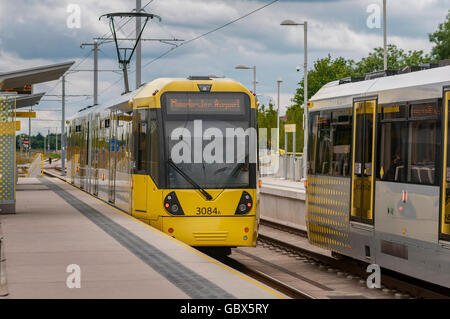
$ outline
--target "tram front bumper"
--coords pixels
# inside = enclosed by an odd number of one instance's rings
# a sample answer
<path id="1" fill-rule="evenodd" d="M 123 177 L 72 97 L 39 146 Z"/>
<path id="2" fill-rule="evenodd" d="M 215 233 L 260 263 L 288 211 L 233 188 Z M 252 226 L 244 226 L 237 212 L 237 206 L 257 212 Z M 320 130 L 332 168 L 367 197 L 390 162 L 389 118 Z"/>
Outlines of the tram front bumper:
<path id="1" fill-rule="evenodd" d="M 169 235 L 191 246 L 226 246 L 230 247 L 239 246 L 255 246 L 257 238 L 257 221 L 256 216 L 230 216 L 212 217 L 179 216 L 175 217 L 162 217 L 162 230 Z"/>

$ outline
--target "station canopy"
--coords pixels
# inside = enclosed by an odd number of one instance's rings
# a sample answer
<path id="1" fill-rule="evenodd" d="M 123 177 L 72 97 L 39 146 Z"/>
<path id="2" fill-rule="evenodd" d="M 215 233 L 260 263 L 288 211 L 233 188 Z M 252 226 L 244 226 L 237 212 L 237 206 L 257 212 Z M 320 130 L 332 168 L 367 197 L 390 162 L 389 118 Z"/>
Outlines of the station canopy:
<path id="1" fill-rule="evenodd" d="M 39 103 L 40 100 L 46 93 L 39 93 L 35 94 L 31 92 L 31 85 L 56 80 L 65 74 L 69 68 L 73 65 L 75 61 L 67 62 L 49 65 L 14 71 L 0 73 L 0 95 L 5 94 L 12 93 L 16 94 L 16 108 L 30 107 L 31 106 Z"/>

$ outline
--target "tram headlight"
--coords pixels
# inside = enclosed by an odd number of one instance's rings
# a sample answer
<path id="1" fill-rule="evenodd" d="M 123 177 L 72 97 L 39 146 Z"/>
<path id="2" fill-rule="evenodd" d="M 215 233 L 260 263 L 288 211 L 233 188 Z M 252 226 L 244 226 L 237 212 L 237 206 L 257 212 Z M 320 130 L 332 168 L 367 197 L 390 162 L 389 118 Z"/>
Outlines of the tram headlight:
<path id="1" fill-rule="evenodd" d="M 253 201 L 249 193 L 245 191 L 242 194 L 242 195 L 235 213 L 236 215 L 240 215 L 247 214 L 252 209 L 253 205 Z"/>
<path id="2" fill-rule="evenodd" d="M 164 207 L 169 214 L 174 215 L 184 215 L 184 213 L 179 202 L 175 192 L 171 192 L 165 197 L 164 202 Z"/>

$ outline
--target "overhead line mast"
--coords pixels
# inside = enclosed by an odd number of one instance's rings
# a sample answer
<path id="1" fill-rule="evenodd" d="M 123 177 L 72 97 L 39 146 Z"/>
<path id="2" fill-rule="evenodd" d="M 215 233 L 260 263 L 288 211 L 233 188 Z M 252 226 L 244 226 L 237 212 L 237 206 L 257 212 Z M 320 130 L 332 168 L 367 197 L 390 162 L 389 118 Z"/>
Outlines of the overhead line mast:
<path id="1" fill-rule="evenodd" d="M 138 37 L 139 32 L 141 29 L 141 19 L 140 17 L 136 17 L 136 30 L 135 32 L 137 40 L 136 49 L 136 80 L 135 78 L 136 84 L 136 89 L 140 88 L 141 82 L 141 74 L 142 62 L 141 41 Z M 136 12 L 141 12 L 141 7 L 142 5 L 141 0 L 136 0 Z"/>
<path id="2" fill-rule="evenodd" d="M 141 12 L 136 10 L 136 12 L 126 12 L 110 13 L 100 16 L 99 20 L 100 19 L 105 16 L 105 17 L 110 19 L 110 26 L 114 41 L 116 45 L 116 50 L 119 64 L 122 68 L 124 76 L 125 93 L 130 92 L 128 78 L 128 72 L 127 68 L 136 49 L 140 41 L 143 32 L 147 24 L 149 19 L 157 18 L 159 21 L 163 20 L 159 16 L 145 12 Z M 136 36 L 135 43 L 133 47 L 121 47 L 118 40 L 114 18 L 124 18 L 127 17 L 135 17 L 136 19 L 145 18 L 144 24 L 143 25 Z"/>

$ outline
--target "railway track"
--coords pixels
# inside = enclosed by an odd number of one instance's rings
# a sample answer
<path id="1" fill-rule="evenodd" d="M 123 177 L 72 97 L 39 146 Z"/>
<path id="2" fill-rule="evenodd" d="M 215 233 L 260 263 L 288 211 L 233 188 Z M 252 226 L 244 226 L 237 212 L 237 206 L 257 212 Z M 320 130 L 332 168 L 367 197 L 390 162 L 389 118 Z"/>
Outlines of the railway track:
<path id="1" fill-rule="evenodd" d="M 276 238 L 260 233 L 258 241 L 267 247 L 281 251 L 286 253 L 300 256 L 302 258 L 307 258 L 311 263 L 321 269 L 325 268 L 342 275 L 343 274 L 350 278 L 361 278 L 359 283 L 363 284 L 364 278 L 368 276 L 366 270 L 368 263 L 349 258 L 345 256 L 333 254 L 333 256 L 329 256 L 304 248 L 298 246 Z M 382 291 L 386 293 L 386 297 L 392 294 L 394 298 L 402 299 L 407 298 L 441 298 L 450 299 L 450 290 L 445 288 L 415 279 L 383 268 L 381 280 L 382 284 Z M 298 229 L 268 221 L 261 219 L 261 225 L 275 229 L 281 232 L 287 233 L 291 236 L 303 238 L 307 237 L 307 233 Z"/>
<path id="2" fill-rule="evenodd" d="M 221 260 L 220 261 L 248 276 L 257 280 L 293 299 L 316 299 L 315 297 L 280 280 L 266 273 L 250 267 L 240 262 L 233 258 L 229 257 L 222 257 L 217 259 Z M 235 252 L 240 252 L 239 250 L 235 250 Z"/>
<path id="3" fill-rule="evenodd" d="M 361 294 L 362 287 L 355 283 L 349 283 L 355 286 L 352 291 L 338 291 L 329 285 L 331 274 L 325 273 L 326 278 L 320 278 L 324 276 L 318 268 L 306 258 L 294 253 L 288 253 L 284 250 L 270 246 L 264 242 L 260 241 L 256 248 L 247 247 L 236 248 L 232 249 L 232 254 L 227 257 L 214 257 L 223 263 L 259 281 L 291 298 L 298 299 L 342 298 L 346 299 L 353 298 L 386 298 L 385 295 L 379 294 L 375 297 Z"/>
<path id="4" fill-rule="evenodd" d="M 289 233 L 295 235 L 302 237 L 307 238 L 307 231 L 292 227 L 281 224 L 266 220 L 262 218 L 260 220 L 260 224 L 263 225 Z"/>

